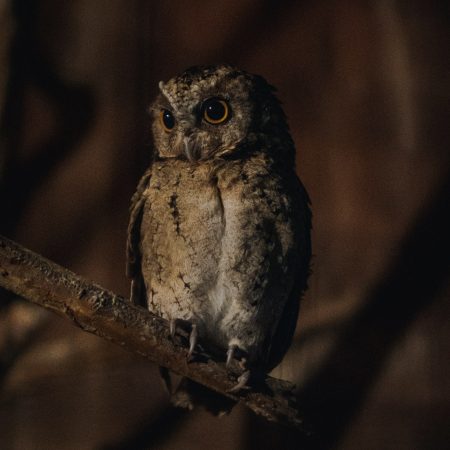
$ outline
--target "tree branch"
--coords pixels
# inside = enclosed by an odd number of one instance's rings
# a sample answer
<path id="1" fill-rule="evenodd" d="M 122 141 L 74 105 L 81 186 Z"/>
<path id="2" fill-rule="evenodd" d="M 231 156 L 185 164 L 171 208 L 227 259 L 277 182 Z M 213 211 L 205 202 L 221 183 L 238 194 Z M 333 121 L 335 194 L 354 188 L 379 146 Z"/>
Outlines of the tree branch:
<path id="1" fill-rule="evenodd" d="M 276 422 L 300 429 L 303 422 L 295 405 L 294 386 L 288 382 L 267 377 L 265 390 L 254 390 L 232 395 L 227 392 L 233 387 L 239 374 L 227 370 L 224 363 L 215 361 L 203 353 L 203 361 L 186 362 L 186 346 L 170 339 L 167 321 L 150 313 L 143 308 L 132 305 L 128 300 L 104 289 L 99 285 L 92 283 L 10 240 L 0 235 L 0 285 L 30 301 L 71 320 L 81 329 L 109 340 L 132 352 L 136 353 L 157 364 L 197 382 L 236 401 L 240 401 L 257 414 Z"/>

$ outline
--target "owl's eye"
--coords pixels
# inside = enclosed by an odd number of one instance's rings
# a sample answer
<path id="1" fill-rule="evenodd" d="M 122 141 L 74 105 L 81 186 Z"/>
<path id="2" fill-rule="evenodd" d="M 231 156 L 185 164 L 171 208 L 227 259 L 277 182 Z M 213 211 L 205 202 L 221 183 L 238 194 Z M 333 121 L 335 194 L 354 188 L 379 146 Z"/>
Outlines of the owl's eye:
<path id="1" fill-rule="evenodd" d="M 170 111 L 163 109 L 160 113 L 160 119 L 164 129 L 168 132 L 172 130 L 175 125 L 175 119 L 173 115 Z"/>
<path id="2" fill-rule="evenodd" d="M 223 100 L 216 98 L 210 98 L 203 103 L 202 107 L 203 117 L 208 123 L 216 125 L 225 122 L 229 117 L 229 107 L 227 103 Z"/>

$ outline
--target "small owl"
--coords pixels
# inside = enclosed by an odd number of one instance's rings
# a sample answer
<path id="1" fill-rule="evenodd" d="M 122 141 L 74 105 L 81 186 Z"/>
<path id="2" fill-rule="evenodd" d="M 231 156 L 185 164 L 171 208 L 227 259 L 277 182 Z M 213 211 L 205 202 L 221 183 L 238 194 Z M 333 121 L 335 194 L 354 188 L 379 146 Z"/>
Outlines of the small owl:
<path id="1" fill-rule="evenodd" d="M 165 83 L 159 82 L 160 93 L 150 108 L 154 149 L 152 164 L 142 178 L 132 199 L 127 248 L 128 274 L 132 281 L 132 302 L 146 306 L 153 313 L 169 320 L 172 334 L 182 327 L 189 333 L 188 359 L 194 355 L 198 341 L 214 353 L 222 354 L 228 365 L 237 360 L 244 370 L 235 390 L 243 388 L 255 373 L 265 374 L 279 363 L 290 345 L 297 321 L 300 297 L 306 288 L 311 252 L 310 234 L 311 218 L 308 195 L 295 173 L 295 149 L 284 114 L 271 86 L 261 77 L 225 64 L 193 67 Z"/>

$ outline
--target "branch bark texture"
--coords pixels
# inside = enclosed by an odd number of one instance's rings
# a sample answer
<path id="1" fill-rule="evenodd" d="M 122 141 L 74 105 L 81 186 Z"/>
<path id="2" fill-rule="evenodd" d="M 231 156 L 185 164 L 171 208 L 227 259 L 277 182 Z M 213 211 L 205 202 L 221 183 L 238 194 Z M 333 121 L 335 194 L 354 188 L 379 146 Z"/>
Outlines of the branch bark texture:
<path id="1" fill-rule="evenodd" d="M 128 300 L 93 283 L 56 264 L 4 237 L 0 236 L 0 286 L 34 303 L 44 307 L 70 320 L 83 330 L 112 341 L 122 347 L 174 372 L 187 377 L 205 386 L 230 398 L 243 403 L 257 414 L 269 420 L 300 429 L 303 422 L 296 406 L 293 385 L 285 381 L 267 377 L 265 389 L 258 391 L 254 390 L 232 395 L 227 391 L 235 385 L 238 374 L 227 370 L 224 363 L 215 361 L 205 354 L 198 361 L 186 362 L 187 349 L 183 343 L 169 338 L 169 329 L 167 321 L 152 314 L 143 308 L 132 305 Z"/>

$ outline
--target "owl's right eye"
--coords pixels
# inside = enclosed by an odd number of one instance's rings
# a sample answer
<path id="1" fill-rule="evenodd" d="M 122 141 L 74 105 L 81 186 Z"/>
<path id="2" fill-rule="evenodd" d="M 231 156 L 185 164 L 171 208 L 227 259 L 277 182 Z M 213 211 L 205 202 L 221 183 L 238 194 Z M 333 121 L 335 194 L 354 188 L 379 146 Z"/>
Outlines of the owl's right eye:
<path id="1" fill-rule="evenodd" d="M 168 110 L 163 109 L 160 113 L 160 120 L 163 127 L 168 133 L 170 131 L 174 128 L 175 124 L 175 119 L 172 113 Z"/>

